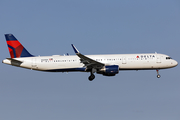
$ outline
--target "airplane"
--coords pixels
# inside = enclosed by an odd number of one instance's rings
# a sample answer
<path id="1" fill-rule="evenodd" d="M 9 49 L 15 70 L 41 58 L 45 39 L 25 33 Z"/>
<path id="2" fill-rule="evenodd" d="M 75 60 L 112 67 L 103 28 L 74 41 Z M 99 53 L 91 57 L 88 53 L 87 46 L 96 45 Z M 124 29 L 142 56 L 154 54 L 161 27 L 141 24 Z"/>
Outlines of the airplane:
<path id="1" fill-rule="evenodd" d="M 101 74 L 105 76 L 114 76 L 120 72 L 118 71 L 125 70 L 156 70 L 157 74 L 157 78 L 160 78 L 159 70 L 162 69 L 172 68 L 178 65 L 178 61 L 174 60 L 169 56 L 164 54 L 154 53 L 132 54 L 115 54 L 89 55 L 85 55 L 81 54 L 73 44 L 71 44 L 74 51 L 76 55 L 67 55 L 63 56 L 59 55 L 45 56 L 35 56 L 29 53 L 19 41 L 15 38 L 13 34 L 5 34 L 5 36 L 9 51 L 11 58 L 7 58 L 2 61 L 4 63 L 10 65 L 29 69 L 33 70 L 51 72 L 90 72 L 90 76 L 88 77 L 89 81 L 92 81 L 95 77 L 94 73 Z"/>

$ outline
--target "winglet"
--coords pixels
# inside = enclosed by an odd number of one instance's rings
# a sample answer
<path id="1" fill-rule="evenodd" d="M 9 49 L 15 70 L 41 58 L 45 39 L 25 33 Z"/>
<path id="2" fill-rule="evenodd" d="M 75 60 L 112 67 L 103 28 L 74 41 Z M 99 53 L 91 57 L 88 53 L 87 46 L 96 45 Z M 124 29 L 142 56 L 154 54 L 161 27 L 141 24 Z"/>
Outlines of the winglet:
<path id="1" fill-rule="evenodd" d="M 79 53 L 79 52 L 76 47 L 72 44 L 71 44 L 74 50 L 74 51 L 76 54 Z"/>

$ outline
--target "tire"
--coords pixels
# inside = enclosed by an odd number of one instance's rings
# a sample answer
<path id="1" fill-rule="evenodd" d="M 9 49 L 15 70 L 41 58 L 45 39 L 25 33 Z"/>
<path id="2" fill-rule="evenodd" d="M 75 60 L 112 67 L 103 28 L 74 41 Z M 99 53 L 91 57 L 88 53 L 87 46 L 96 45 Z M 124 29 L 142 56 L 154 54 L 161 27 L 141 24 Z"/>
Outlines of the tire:
<path id="1" fill-rule="evenodd" d="M 158 74 L 157 77 L 158 78 L 162 77 Z"/>
<path id="2" fill-rule="evenodd" d="M 88 79 L 90 80 L 88 81 L 92 81 L 95 77 L 95 75 L 93 74 L 91 74 Z"/>

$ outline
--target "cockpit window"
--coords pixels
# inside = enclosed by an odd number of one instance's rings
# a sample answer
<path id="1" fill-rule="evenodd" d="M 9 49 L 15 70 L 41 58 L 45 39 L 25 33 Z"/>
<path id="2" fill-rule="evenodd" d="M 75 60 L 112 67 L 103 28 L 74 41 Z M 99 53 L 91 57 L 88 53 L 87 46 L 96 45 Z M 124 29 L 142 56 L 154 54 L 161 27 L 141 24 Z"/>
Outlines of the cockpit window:
<path id="1" fill-rule="evenodd" d="M 166 57 L 166 59 L 173 59 L 170 57 Z"/>

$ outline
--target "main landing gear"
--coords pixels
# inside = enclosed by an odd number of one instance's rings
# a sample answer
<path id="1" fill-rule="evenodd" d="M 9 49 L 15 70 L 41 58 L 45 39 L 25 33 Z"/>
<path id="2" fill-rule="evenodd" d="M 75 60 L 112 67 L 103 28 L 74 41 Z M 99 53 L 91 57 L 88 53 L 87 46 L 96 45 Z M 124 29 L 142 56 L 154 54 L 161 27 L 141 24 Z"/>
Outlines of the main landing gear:
<path id="1" fill-rule="evenodd" d="M 91 74 L 88 79 L 90 80 L 88 81 L 92 81 L 95 77 L 95 76 L 92 72 Z"/>
<path id="2" fill-rule="evenodd" d="M 156 70 L 157 74 L 157 78 L 160 78 L 161 77 L 159 73 L 159 70 Z"/>
<path id="3" fill-rule="evenodd" d="M 94 73 L 96 72 L 96 69 L 92 68 L 92 70 L 90 76 L 88 77 L 89 81 L 92 81 L 95 77 Z"/>

